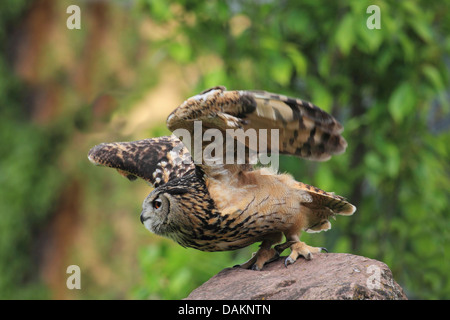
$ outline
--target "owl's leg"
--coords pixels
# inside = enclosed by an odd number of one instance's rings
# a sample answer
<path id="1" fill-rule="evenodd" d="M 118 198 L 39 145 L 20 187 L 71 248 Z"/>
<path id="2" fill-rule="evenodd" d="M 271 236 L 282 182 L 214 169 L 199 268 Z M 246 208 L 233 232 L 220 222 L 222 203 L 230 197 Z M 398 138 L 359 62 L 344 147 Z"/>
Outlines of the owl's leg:
<path id="1" fill-rule="evenodd" d="M 239 266 L 243 268 L 257 270 L 261 270 L 265 264 L 275 260 L 279 258 L 279 252 L 272 247 L 273 245 L 280 242 L 282 238 L 282 233 L 275 233 L 266 237 L 262 242 L 258 251 L 246 262 Z"/>
<path id="2" fill-rule="evenodd" d="M 288 248 L 293 244 L 297 242 L 298 241 L 287 241 L 283 243 L 275 246 L 274 249 L 279 253 L 277 254 L 281 254 L 284 250 Z"/>
<path id="3" fill-rule="evenodd" d="M 322 251 L 328 252 L 326 248 L 320 247 L 312 247 L 303 242 L 299 241 L 299 236 L 295 235 L 296 236 L 291 236 L 286 238 L 290 241 L 296 241 L 290 246 L 291 252 L 291 254 L 286 258 L 285 262 L 285 266 L 289 265 L 294 263 L 300 255 L 303 256 L 306 260 L 310 260 L 312 258 L 312 254 L 314 253 L 318 253 Z"/>

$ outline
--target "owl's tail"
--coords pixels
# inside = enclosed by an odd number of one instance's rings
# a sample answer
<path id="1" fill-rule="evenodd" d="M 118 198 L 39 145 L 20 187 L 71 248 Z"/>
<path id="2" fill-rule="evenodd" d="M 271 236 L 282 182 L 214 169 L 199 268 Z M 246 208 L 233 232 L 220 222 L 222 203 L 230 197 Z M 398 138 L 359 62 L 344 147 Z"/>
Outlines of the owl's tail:
<path id="1" fill-rule="evenodd" d="M 352 215 L 356 211 L 356 207 L 347 201 L 344 197 L 337 195 L 333 193 L 324 191 L 316 187 L 305 184 L 301 182 L 298 182 L 298 187 L 299 189 L 307 191 L 311 197 L 311 201 L 302 203 L 305 206 L 311 209 L 318 214 L 323 215 L 325 219 L 329 216 L 340 215 Z"/>

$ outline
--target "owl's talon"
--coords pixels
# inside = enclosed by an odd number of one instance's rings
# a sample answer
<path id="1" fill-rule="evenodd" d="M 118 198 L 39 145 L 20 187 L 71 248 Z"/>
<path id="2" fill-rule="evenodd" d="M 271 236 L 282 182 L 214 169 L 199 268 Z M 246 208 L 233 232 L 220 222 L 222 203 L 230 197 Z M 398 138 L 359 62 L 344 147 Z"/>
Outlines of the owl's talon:
<path id="1" fill-rule="evenodd" d="M 287 268 L 287 266 L 294 263 L 296 261 L 294 260 L 293 260 L 290 256 L 286 258 L 284 263 L 286 268 Z"/>
<path id="2" fill-rule="evenodd" d="M 311 260 L 313 256 L 313 253 L 318 253 L 322 251 L 328 252 L 327 248 L 321 247 L 312 247 L 308 245 L 307 246 L 304 242 L 296 241 L 298 242 L 294 242 L 291 246 L 291 253 L 287 259 L 286 257 L 285 264 L 286 268 L 288 264 L 292 264 L 296 261 L 299 256 L 303 256 L 306 260 Z"/>
<path id="3" fill-rule="evenodd" d="M 260 269 L 256 264 L 256 263 L 250 268 L 255 271 L 260 271 Z"/>
<path id="4" fill-rule="evenodd" d="M 246 262 L 238 266 L 245 269 L 249 269 L 259 271 L 264 267 L 264 265 L 279 258 L 279 254 L 278 253 L 274 248 L 268 247 L 266 246 L 268 245 L 262 245 L 258 251 L 252 255 L 252 258 L 251 258 Z"/>

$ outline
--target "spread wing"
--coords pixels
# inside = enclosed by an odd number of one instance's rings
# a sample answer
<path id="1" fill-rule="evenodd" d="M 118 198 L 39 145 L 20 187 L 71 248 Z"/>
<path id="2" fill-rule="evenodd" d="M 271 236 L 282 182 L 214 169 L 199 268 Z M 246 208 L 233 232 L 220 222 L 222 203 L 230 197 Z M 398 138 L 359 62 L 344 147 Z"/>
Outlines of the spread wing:
<path id="1" fill-rule="evenodd" d="M 217 164 L 230 171 L 251 169 L 256 154 L 267 153 L 277 153 L 288 154 L 312 160 L 325 161 L 333 155 L 344 152 L 347 144 L 341 134 L 343 127 L 334 117 L 309 102 L 263 91 L 228 91 L 223 87 L 214 87 L 188 99 L 172 112 L 167 119 L 167 126 L 175 134 L 169 137 L 164 137 L 128 142 L 103 143 L 92 148 L 88 155 L 89 160 L 95 164 L 113 168 L 131 180 L 142 178 L 156 187 L 174 178 L 183 176 L 199 165 L 206 173 Z"/>
<path id="2" fill-rule="evenodd" d="M 243 116 L 244 129 L 253 128 L 279 129 L 279 137 L 278 144 L 280 153 L 293 155 L 312 160 L 323 161 L 327 160 L 333 155 L 344 152 L 347 146 L 345 139 L 340 135 L 343 130 L 342 125 L 332 116 L 311 103 L 300 99 L 285 96 L 262 91 L 240 91 L 240 95 L 246 97 L 246 99 L 255 101 L 255 110 Z"/>
<path id="3" fill-rule="evenodd" d="M 234 159 L 248 167 L 252 154 L 280 152 L 312 160 L 322 161 L 327 160 L 333 155 L 344 152 L 347 146 L 345 139 L 341 135 L 343 128 L 335 118 L 311 103 L 298 99 L 262 91 L 228 91 L 223 87 L 214 87 L 188 99 L 170 114 L 167 120 L 167 126 L 177 136 L 186 134 L 194 139 L 182 140 L 194 156 L 195 163 L 207 168 L 210 163 L 205 163 L 205 158 L 199 158 L 209 153 L 208 148 L 218 151 L 210 145 L 217 142 L 217 136 L 222 135 L 223 139 L 217 143 L 224 147 L 221 152 L 222 164 L 228 164 L 227 159 Z M 216 140 L 203 139 L 212 128 L 221 134 L 212 134 Z M 238 145 L 245 146 L 244 154 L 238 154 L 239 150 Z M 228 138 L 234 142 L 230 157 L 230 146 Z M 211 159 L 217 159 L 217 155 L 212 154 Z"/>
<path id="4" fill-rule="evenodd" d="M 103 143 L 94 147 L 89 151 L 88 156 L 89 160 L 94 164 L 108 167 L 116 169 L 120 174 L 131 180 L 141 178 L 153 185 L 155 188 L 167 182 L 172 179 L 183 176 L 195 168 L 194 164 L 189 153 L 180 140 L 173 135 L 162 137 L 129 142 L 123 142 Z"/>

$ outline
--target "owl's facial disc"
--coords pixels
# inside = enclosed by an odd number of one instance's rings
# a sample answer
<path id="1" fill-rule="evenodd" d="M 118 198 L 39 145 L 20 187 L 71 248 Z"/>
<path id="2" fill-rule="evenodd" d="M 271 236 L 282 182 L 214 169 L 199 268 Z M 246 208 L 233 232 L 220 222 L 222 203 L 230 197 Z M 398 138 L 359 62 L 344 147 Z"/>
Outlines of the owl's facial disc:
<path id="1" fill-rule="evenodd" d="M 165 228 L 167 218 L 170 207 L 169 201 L 165 195 L 154 191 L 158 191 L 155 189 L 144 201 L 142 205 L 143 209 L 140 216 L 140 220 L 148 230 L 156 234 L 161 235 L 166 235 Z"/>

